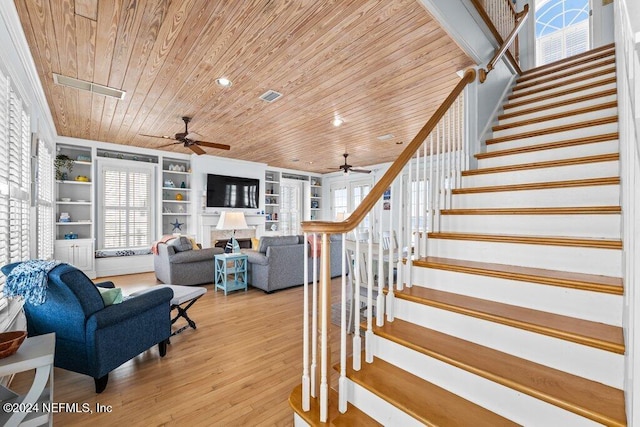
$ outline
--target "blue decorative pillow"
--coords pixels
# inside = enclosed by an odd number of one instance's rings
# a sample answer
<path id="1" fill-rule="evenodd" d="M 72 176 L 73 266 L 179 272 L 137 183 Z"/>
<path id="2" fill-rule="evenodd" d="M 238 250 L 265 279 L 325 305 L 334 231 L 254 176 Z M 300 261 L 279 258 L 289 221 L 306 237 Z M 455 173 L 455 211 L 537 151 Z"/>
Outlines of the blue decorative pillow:
<path id="1" fill-rule="evenodd" d="M 109 305 L 121 303 L 123 301 L 122 290 L 121 288 L 106 288 L 96 287 L 100 292 L 102 298 L 104 302 L 105 306 L 110 306 Z"/>

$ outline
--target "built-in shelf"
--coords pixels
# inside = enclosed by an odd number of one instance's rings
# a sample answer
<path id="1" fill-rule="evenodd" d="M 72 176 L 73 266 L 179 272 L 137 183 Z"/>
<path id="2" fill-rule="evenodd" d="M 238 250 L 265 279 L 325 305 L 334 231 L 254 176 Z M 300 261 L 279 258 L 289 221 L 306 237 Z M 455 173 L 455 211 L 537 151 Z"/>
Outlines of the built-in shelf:
<path id="1" fill-rule="evenodd" d="M 68 222 L 56 222 L 56 225 L 64 226 L 73 225 L 77 226 L 78 225 L 90 225 L 93 223 L 90 221 L 72 221 Z"/>

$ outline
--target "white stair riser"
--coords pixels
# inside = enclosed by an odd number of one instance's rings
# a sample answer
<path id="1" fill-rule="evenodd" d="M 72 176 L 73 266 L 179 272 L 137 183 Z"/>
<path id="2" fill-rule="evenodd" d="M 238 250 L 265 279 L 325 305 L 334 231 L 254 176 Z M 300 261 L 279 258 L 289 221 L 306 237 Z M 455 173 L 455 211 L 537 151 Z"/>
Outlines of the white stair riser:
<path id="1" fill-rule="evenodd" d="M 531 207 L 551 207 L 598 206 L 615 206 L 620 205 L 620 193 L 619 185 L 594 186 L 559 188 L 513 191 L 504 191 L 488 193 L 458 194 L 453 196 L 453 208 L 488 208 Z"/>
<path id="2" fill-rule="evenodd" d="M 575 70 L 568 76 L 558 78 L 557 75 L 567 73 L 569 70 L 562 70 L 555 73 L 545 75 L 537 79 L 530 80 L 515 85 L 513 89 L 514 94 L 524 91 L 534 90 L 551 84 L 561 83 L 561 82 L 577 78 L 584 78 L 592 74 L 606 71 L 616 66 L 613 64 L 607 64 L 603 61 L 598 61 L 594 63 L 586 65 L 591 66 L 597 65 L 596 67 L 581 71 Z M 582 68 L 585 66 L 581 66 L 577 68 Z M 541 80 L 546 80 L 545 82 L 541 82 Z M 529 87 L 524 87 L 526 85 Z"/>
<path id="3" fill-rule="evenodd" d="M 310 426 L 307 422 L 302 419 L 298 414 L 294 412 L 294 422 L 293 426 L 296 427 L 305 427 Z"/>
<path id="4" fill-rule="evenodd" d="M 619 144 L 618 140 L 613 140 L 604 142 L 590 143 L 560 148 L 550 149 L 491 157 L 480 159 L 478 161 L 478 168 L 486 168 L 538 162 L 557 160 L 575 157 L 591 156 L 595 155 L 615 153 L 619 153 Z"/>
<path id="5" fill-rule="evenodd" d="M 378 422 L 386 426 L 409 426 L 422 427 L 423 424 L 398 408 L 365 388 L 348 379 L 347 383 L 348 397 L 348 401 L 372 418 Z"/>
<path id="6" fill-rule="evenodd" d="M 599 425 L 589 420 L 555 406 L 473 374 L 448 364 L 424 355 L 380 337 L 376 337 L 376 356 L 396 365 L 418 376 L 519 424 L 530 426 L 595 426 Z"/>
<path id="7" fill-rule="evenodd" d="M 515 148 L 526 147 L 539 144 L 556 142 L 559 141 L 599 135 L 610 133 L 618 132 L 618 123 L 616 122 L 569 130 L 564 130 L 556 132 L 526 137 L 519 137 L 515 139 L 486 145 L 486 151 L 490 152 Z"/>
<path id="8" fill-rule="evenodd" d="M 545 182 L 561 180 L 573 180 L 610 177 L 619 175 L 619 161 L 594 162 L 593 163 L 529 169 L 464 176 L 462 179 L 462 188 L 469 188 L 503 185 L 520 184 L 539 182 Z"/>
<path id="9" fill-rule="evenodd" d="M 613 57 L 615 54 L 615 49 L 612 47 L 601 51 L 591 52 L 582 56 L 566 60 L 566 62 L 540 70 L 525 73 L 524 77 L 539 76 L 540 74 L 547 75 L 550 73 L 555 73 L 573 67 L 579 67 L 587 63 L 604 60 L 604 59 Z"/>
<path id="10" fill-rule="evenodd" d="M 498 121 L 497 125 L 504 125 L 546 116 L 589 107 L 610 102 L 615 102 L 618 96 L 614 95 L 603 96 L 593 99 L 586 100 L 552 108 L 547 108 L 543 110 L 515 116 L 504 119 Z"/>
<path id="11" fill-rule="evenodd" d="M 621 239 L 621 219 L 619 214 L 572 214 L 570 215 L 441 215 L 441 231 L 454 232 L 540 236 L 599 238 Z"/>
<path id="12" fill-rule="evenodd" d="M 612 89 L 616 89 L 616 83 L 606 83 L 593 88 L 589 88 L 566 94 L 557 96 L 553 96 L 545 99 L 533 102 L 527 102 L 519 106 L 522 98 L 518 98 L 508 101 L 513 104 L 517 103 L 517 106 L 504 108 L 504 113 L 509 113 L 538 107 L 554 103 L 571 99 L 592 93 L 594 91 L 602 91 Z M 599 81 L 606 80 L 606 77 L 602 77 Z"/>
<path id="13" fill-rule="evenodd" d="M 546 120 L 542 122 L 529 124 L 501 130 L 494 131 L 492 137 L 495 138 L 519 134 L 524 132 L 528 132 L 546 129 L 548 128 L 566 125 L 570 125 L 574 123 L 589 121 L 612 116 L 617 115 L 617 108 L 613 107 L 580 114 L 577 114 L 566 117 L 559 118 L 551 120 Z M 568 113 L 574 109 L 567 109 Z"/>
<path id="14" fill-rule="evenodd" d="M 547 366 L 621 389 L 624 381 L 624 356 L 622 355 L 525 330 L 482 319 L 396 298 L 394 317 L 468 341 Z"/>
<path id="15" fill-rule="evenodd" d="M 529 282 L 429 268 L 413 267 L 413 285 L 495 301 L 501 303 L 524 307 L 616 326 L 622 326 L 622 296 Z"/>
<path id="16" fill-rule="evenodd" d="M 505 264 L 536 268 L 618 277 L 622 275 L 620 250 L 608 249 L 511 243 L 464 240 L 440 239 L 431 238 L 428 245 L 428 256 L 463 259 L 474 261 Z"/>
<path id="17" fill-rule="evenodd" d="M 520 95 L 531 91 L 532 93 L 525 95 L 515 97 L 509 101 L 523 101 L 542 96 L 549 96 L 553 97 L 556 93 L 575 88 L 588 84 L 601 81 L 604 79 L 615 77 L 615 70 L 610 73 L 591 78 L 585 79 L 575 82 L 562 85 L 558 87 L 552 87 L 553 83 L 538 86 L 534 88 L 513 93 L 513 95 Z"/>

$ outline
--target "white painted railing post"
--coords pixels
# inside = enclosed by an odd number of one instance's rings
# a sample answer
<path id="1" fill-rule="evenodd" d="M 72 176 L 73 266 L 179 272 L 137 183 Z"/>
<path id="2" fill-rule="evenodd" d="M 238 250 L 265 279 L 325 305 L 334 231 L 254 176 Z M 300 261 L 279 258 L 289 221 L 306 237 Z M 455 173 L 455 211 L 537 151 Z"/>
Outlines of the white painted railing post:
<path id="1" fill-rule="evenodd" d="M 352 316 L 354 324 L 354 333 L 352 342 L 353 346 L 353 368 L 355 371 L 359 371 L 361 367 L 361 341 L 359 325 L 360 325 L 360 288 L 361 284 L 360 263 L 360 239 L 356 232 L 355 239 L 355 252 L 354 273 L 355 277 L 354 298 L 353 311 Z"/>
<path id="2" fill-rule="evenodd" d="M 317 319 L 318 295 L 317 270 L 318 259 L 317 258 L 317 236 L 314 232 L 313 238 L 312 259 L 313 257 L 312 270 L 313 281 L 312 288 L 312 304 L 311 308 L 312 314 L 312 343 L 311 376 L 310 380 L 311 388 L 311 396 L 315 398 L 317 395 L 317 345 L 318 323 Z"/>
<path id="3" fill-rule="evenodd" d="M 383 326 L 384 322 L 385 307 L 384 306 L 384 291 L 385 287 L 384 266 L 385 264 L 383 242 L 383 223 L 382 219 L 384 200 L 381 200 L 378 204 L 378 233 L 379 237 L 378 242 L 378 280 L 377 287 L 376 310 L 376 325 L 379 327 Z"/>

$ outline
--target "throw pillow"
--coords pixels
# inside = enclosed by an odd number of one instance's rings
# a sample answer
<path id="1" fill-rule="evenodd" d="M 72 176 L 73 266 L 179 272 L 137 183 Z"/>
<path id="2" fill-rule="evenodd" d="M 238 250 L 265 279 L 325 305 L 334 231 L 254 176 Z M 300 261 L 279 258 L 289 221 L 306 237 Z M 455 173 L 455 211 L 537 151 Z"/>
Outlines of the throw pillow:
<path id="1" fill-rule="evenodd" d="M 107 306 L 120 303 L 123 301 L 122 290 L 121 288 L 107 288 L 97 287 L 100 293 L 104 303 L 106 307 Z"/>
<path id="2" fill-rule="evenodd" d="M 310 246 L 309 257 L 320 257 L 322 244 L 322 239 L 320 235 L 318 235 L 315 239 L 315 246 L 314 243 L 314 234 L 309 234 L 308 237 L 308 241 Z"/>
<path id="3" fill-rule="evenodd" d="M 181 252 L 185 251 L 192 250 L 192 245 L 189 239 L 183 236 L 180 236 L 170 242 L 169 245 L 173 246 L 175 251 L 177 252 Z"/>
<path id="4" fill-rule="evenodd" d="M 189 238 L 190 243 L 191 243 L 193 251 L 194 250 L 200 250 L 200 246 L 199 246 L 194 238 Z"/>
<path id="5" fill-rule="evenodd" d="M 261 239 L 253 237 L 255 238 L 251 238 L 252 245 L 252 249 L 255 250 L 259 250 L 260 240 Z"/>

